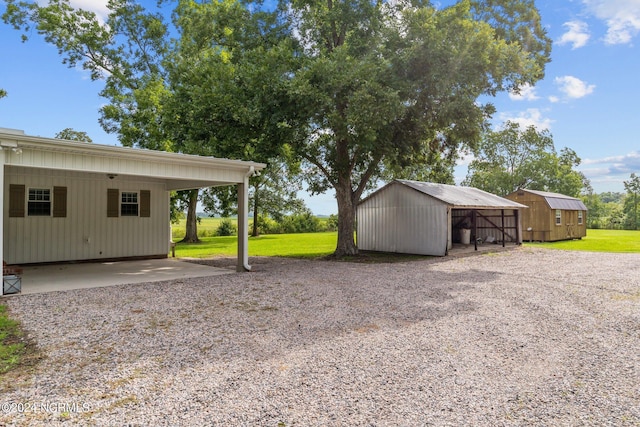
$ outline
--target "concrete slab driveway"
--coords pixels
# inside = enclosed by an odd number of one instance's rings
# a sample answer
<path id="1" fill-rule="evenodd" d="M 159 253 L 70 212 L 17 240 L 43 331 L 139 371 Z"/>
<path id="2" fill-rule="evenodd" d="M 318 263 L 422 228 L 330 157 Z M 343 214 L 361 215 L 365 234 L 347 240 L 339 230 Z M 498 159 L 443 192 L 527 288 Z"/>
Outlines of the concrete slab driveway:
<path id="1" fill-rule="evenodd" d="M 181 260 L 168 258 L 147 260 L 106 262 L 28 266 L 24 267 L 22 278 L 22 294 L 28 294 L 109 286 L 123 284 L 128 284 L 210 276 L 232 273 L 232 270 L 200 265 Z"/>

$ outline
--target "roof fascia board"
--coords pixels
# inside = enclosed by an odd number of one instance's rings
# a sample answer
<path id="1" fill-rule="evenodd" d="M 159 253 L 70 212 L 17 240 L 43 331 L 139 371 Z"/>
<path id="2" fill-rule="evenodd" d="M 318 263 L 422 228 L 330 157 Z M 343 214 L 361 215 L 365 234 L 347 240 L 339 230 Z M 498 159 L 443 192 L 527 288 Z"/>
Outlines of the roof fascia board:
<path id="1" fill-rule="evenodd" d="M 266 164 L 248 161 L 226 159 L 153 150 L 125 147 L 104 145 L 91 143 L 63 140 L 22 135 L 0 133 L 0 142 L 16 142 L 20 148 L 29 148 L 44 151 L 70 152 L 85 155 L 144 160 L 150 160 L 172 164 L 178 163 L 186 165 L 201 165 L 210 167 L 217 166 L 232 169 L 240 169 L 245 170 L 252 166 L 257 170 L 265 168 Z"/>

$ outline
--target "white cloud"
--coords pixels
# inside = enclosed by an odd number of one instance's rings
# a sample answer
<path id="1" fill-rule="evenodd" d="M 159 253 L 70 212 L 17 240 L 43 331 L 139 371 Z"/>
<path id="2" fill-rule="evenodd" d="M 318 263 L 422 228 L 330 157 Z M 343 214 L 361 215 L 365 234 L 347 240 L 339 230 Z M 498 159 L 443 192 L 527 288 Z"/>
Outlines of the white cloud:
<path id="1" fill-rule="evenodd" d="M 604 20 L 608 28 L 607 33 L 604 39 L 606 44 L 626 44 L 631 42 L 633 38 L 640 32 L 640 1 L 636 0 L 583 0 L 583 2 L 591 13 L 599 19 Z"/>
<path id="2" fill-rule="evenodd" d="M 519 93 L 509 92 L 509 96 L 511 100 L 518 101 L 526 100 L 527 101 L 532 101 L 540 98 L 536 95 L 535 88 L 528 84 L 526 84 L 519 88 Z"/>
<path id="3" fill-rule="evenodd" d="M 562 35 L 562 36 L 557 42 L 558 45 L 563 45 L 568 43 L 572 44 L 572 49 L 576 49 L 585 46 L 590 37 L 587 24 L 581 21 L 570 21 L 563 24 L 563 26 L 568 28 L 568 31 Z"/>
<path id="4" fill-rule="evenodd" d="M 571 76 L 564 76 L 560 77 L 556 77 L 554 81 L 559 86 L 559 90 L 568 98 L 572 99 L 576 99 L 581 98 L 590 94 L 594 91 L 596 85 L 589 85 L 585 82 L 575 77 Z"/>
<path id="5" fill-rule="evenodd" d="M 525 128 L 532 126 L 539 130 L 549 130 L 553 121 L 551 119 L 544 117 L 541 111 L 536 108 L 531 108 L 514 115 L 507 113 L 500 114 L 499 118 L 502 122 L 511 121 L 519 124 L 521 128 Z"/>
<path id="6" fill-rule="evenodd" d="M 107 6 L 109 0 L 70 0 L 70 6 L 75 9 L 81 9 L 87 11 L 94 12 L 98 18 L 99 22 L 103 23 L 106 19 L 110 11 Z M 37 0 L 37 3 L 41 6 L 45 6 L 49 4 L 49 0 Z"/>
<path id="7" fill-rule="evenodd" d="M 578 168 L 590 181 L 596 192 L 609 191 L 615 191 L 624 192 L 623 182 L 629 179 L 631 174 L 640 172 L 640 152 L 634 151 L 624 155 L 611 156 L 595 159 L 584 159 Z"/>
<path id="8" fill-rule="evenodd" d="M 624 155 L 612 156 L 596 159 L 586 159 L 582 162 L 585 166 L 590 165 L 596 165 L 603 164 L 612 165 L 606 170 L 617 172 L 629 172 L 629 173 L 640 170 L 640 152 L 634 151 Z"/>
<path id="9" fill-rule="evenodd" d="M 107 0 L 71 0 L 70 2 L 71 6 L 75 8 L 93 12 L 95 13 L 100 23 L 104 23 L 109 15 L 110 11 L 107 6 Z"/>

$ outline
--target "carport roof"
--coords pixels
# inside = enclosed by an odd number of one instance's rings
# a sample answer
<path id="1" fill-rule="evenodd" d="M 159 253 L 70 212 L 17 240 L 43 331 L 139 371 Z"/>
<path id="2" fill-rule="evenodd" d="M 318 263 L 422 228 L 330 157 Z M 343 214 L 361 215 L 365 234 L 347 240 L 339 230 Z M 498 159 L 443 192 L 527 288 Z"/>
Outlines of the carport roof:
<path id="1" fill-rule="evenodd" d="M 435 198 L 449 205 L 453 208 L 464 209 L 516 209 L 527 208 L 527 206 L 498 196 L 476 188 L 424 182 L 405 180 L 395 180 L 394 182 L 407 186 L 424 194 Z"/>
<path id="2" fill-rule="evenodd" d="M 29 167 L 106 174 L 117 176 L 133 176 L 149 178 L 163 181 L 166 185 L 167 190 L 183 190 L 241 183 L 249 171 L 258 171 L 264 168 L 265 164 L 248 161 L 244 161 L 160 151 L 64 140 L 27 135 L 21 130 L 0 128 L 0 150 L 5 150 L 3 164 L 12 167 Z"/>

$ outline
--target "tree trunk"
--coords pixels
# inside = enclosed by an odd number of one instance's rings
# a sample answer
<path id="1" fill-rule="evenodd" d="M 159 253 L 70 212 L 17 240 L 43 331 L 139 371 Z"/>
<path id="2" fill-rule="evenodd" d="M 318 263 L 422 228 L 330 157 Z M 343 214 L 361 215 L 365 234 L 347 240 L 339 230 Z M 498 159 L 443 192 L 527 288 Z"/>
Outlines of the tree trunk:
<path id="1" fill-rule="evenodd" d="M 333 256 L 337 257 L 352 256 L 358 255 L 358 250 L 354 238 L 355 224 L 356 204 L 349 180 L 341 179 L 336 189 L 336 195 L 338 207 L 338 237 L 337 246 Z"/>
<path id="2" fill-rule="evenodd" d="M 200 241 L 197 234 L 197 205 L 199 189 L 189 191 L 189 199 L 187 215 L 186 222 L 186 233 L 184 237 L 181 242 L 186 243 L 199 243 Z"/>

